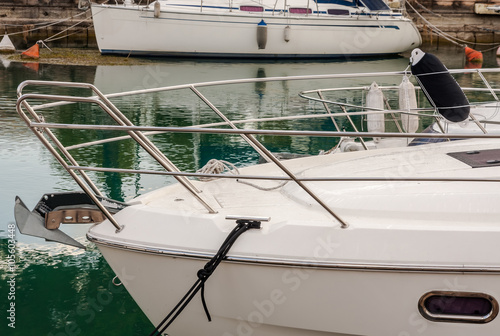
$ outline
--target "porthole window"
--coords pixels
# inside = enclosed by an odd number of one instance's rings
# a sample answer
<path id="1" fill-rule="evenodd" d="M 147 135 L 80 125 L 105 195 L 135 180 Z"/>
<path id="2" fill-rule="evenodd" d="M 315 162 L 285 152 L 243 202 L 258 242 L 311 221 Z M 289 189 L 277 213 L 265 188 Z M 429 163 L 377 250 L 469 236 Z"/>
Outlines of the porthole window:
<path id="1" fill-rule="evenodd" d="M 240 6 L 240 10 L 242 11 L 255 12 L 262 12 L 264 11 L 263 7 L 259 6 Z"/>
<path id="2" fill-rule="evenodd" d="M 350 15 L 350 14 L 349 10 L 339 9 L 328 9 L 327 12 L 330 15 Z"/>
<path id="3" fill-rule="evenodd" d="M 290 8 L 289 11 L 290 13 L 295 14 L 308 14 L 312 13 L 312 10 L 309 8 Z"/>
<path id="4" fill-rule="evenodd" d="M 499 308 L 497 301 L 492 296 L 482 293 L 465 292 L 443 291 L 434 291 L 425 294 L 420 299 L 418 305 L 419 310 L 423 317 L 431 321 L 440 322 L 482 323 L 486 323 L 491 321 L 497 316 Z"/>

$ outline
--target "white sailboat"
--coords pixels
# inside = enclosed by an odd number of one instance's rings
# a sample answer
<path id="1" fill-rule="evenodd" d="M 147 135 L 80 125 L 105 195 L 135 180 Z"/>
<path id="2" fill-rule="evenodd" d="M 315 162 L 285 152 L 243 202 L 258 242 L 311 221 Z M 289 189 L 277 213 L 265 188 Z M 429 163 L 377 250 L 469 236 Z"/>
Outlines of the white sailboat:
<path id="1" fill-rule="evenodd" d="M 122 4 L 92 4 L 92 12 L 97 41 L 101 53 L 152 56 L 232 57 L 237 58 L 324 58 L 396 54 L 419 46 L 421 42 L 420 34 L 412 21 L 400 12 L 391 9 L 381 0 L 320 0 L 310 1 L 298 0 L 262 1 L 254 2 L 242 0 L 221 1 L 217 0 L 186 0 L 180 1 L 159 0 L 145 5 L 135 5 L 130 0 Z"/>

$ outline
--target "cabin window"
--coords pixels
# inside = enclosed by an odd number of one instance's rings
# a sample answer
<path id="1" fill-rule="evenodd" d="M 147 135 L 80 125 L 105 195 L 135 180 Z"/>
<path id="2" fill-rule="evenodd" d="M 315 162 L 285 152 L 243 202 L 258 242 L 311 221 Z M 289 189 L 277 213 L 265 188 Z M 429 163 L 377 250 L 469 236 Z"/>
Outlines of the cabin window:
<path id="1" fill-rule="evenodd" d="M 499 308 L 497 301 L 489 295 L 481 293 L 445 291 L 434 291 L 423 295 L 419 301 L 419 310 L 423 317 L 431 321 L 440 322 L 484 323 L 490 322 L 497 316 Z"/>
<path id="2" fill-rule="evenodd" d="M 255 12 L 263 12 L 264 10 L 262 6 L 240 6 L 240 10 L 242 11 Z"/>
<path id="3" fill-rule="evenodd" d="M 309 8 L 290 8 L 289 11 L 290 13 L 295 14 L 308 14 L 312 13 L 312 10 Z"/>
<path id="4" fill-rule="evenodd" d="M 339 9 L 328 9 L 327 12 L 328 14 L 333 15 L 350 15 L 350 14 L 349 10 Z"/>
<path id="5" fill-rule="evenodd" d="M 390 9 L 386 3 L 382 0 L 361 0 L 362 3 L 372 11 L 386 10 L 390 10 Z"/>
<path id="6" fill-rule="evenodd" d="M 364 5 L 359 1 L 361 0 L 316 0 L 316 3 L 320 4 L 336 4 L 344 6 L 353 7 L 364 7 Z"/>

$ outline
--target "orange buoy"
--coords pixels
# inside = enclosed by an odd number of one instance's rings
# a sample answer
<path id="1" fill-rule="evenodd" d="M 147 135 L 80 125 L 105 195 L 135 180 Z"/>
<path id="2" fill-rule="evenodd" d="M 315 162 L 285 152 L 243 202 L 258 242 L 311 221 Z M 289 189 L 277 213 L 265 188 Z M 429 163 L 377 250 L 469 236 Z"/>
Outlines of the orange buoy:
<path id="1" fill-rule="evenodd" d="M 468 47 L 465 47 L 465 52 L 466 60 L 469 62 L 482 62 L 483 60 L 483 54 L 480 52 Z"/>
<path id="2" fill-rule="evenodd" d="M 22 52 L 21 57 L 23 57 L 37 59 L 39 58 L 39 46 L 40 45 L 36 44 L 34 45 L 28 49 L 26 51 Z"/>
<path id="3" fill-rule="evenodd" d="M 23 66 L 29 69 L 34 70 L 36 72 L 38 72 L 39 71 L 40 63 L 36 62 L 32 62 L 30 63 L 26 63 L 22 64 L 25 65 Z"/>
<path id="4" fill-rule="evenodd" d="M 464 69 L 478 69 L 482 68 L 483 63 L 481 62 L 469 62 L 467 61 L 464 67 Z"/>

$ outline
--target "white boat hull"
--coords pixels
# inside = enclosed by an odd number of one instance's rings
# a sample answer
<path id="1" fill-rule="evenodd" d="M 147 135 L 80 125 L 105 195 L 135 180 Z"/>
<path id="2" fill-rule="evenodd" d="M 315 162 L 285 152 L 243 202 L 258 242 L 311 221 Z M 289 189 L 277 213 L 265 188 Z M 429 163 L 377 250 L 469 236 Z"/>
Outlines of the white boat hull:
<path id="1" fill-rule="evenodd" d="M 362 17 L 307 17 L 273 16 L 265 17 L 232 13 L 186 12 L 163 10 L 158 18 L 155 18 L 153 8 L 140 10 L 136 7 L 111 6 L 93 4 L 92 9 L 97 41 L 101 53 L 106 54 L 148 55 L 261 58 L 316 58 L 396 54 L 418 46 L 421 42 L 419 33 L 410 20 L 400 16 Z M 257 41 L 257 25 L 263 18 L 267 24 L 267 42 L 264 49 L 259 49 Z M 289 29 L 289 41 L 285 41 L 285 29 Z"/>
<path id="2" fill-rule="evenodd" d="M 261 229 L 244 233 L 229 252 L 227 261 L 223 262 L 206 284 L 206 298 L 213 321 L 208 323 L 198 296 L 167 331 L 171 336 L 194 335 L 356 335 L 375 336 L 424 334 L 429 336 L 492 335 L 500 329 L 500 318 L 482 324 L 434 322 L 427 319 L 419 312 L 419 300 L 429 292 L 479 293 L 496 298 L 500 298 L 500 266 L 498 260 L 500 233 L 493 208 L 499 199 L 496 185 L 478 182 L 471 189 L 452 182 L 390 183 L 391 178 L 373 184 L 346 182 L 329 183 L 322 189 L 312 181 L 308 184 L 352 226 L 343 230 L 291 183 L 278 191 L 257 190 L 234 181 L 213 181 L 203 186 L 203 194 L 212 194 L 220 206 L 214 214 L 204 213 L 195 202 L 190 202 L 177 184 L 137 199 L 137 204 L 124 209 L 115 215 L 116 220 L 124 225 L 124 231 L 117 234 L 110 222 L 104 222 L 89 230 L 88 238 L 97 244 L 108 262 L 140 307 L 156 326 L 163 319 L 197 280 L 197 273 L 214 254 L 235 224 L 223 218 L 234 213 L 272 217 Z M 303 176 L 322 176 L 329 173 L 339 177 L 353 173 L 353 166 L 359 176 L 379 175 L 378 167 L 397 158 L 412 161 L 401 165 L 401 170 L 419 177 L 421 173 L 440 177 L 444 163 L 453 171 L 472 177 L 482 172 L 449 157 L 446 153 L 477 148 L 497 149 L 498 141 L 484 147 L 484 143 L 453 141 L 431 147 L 379 150 L 370 155 L 365 152 L 339 153 L 332 156 L 314 157 L 286 161 L 291 170 L 304 170 Z M 250 175 L 268 170 L 268 164 L 242 169 Z M 494 176 L 499 168 L 487 168 Z"/>
<path id="3" fill-rule="evenodd" d="M 478 326 L 459 323 L 434 323 L 423 318 L 418 311 L 418 301 L 423 294 L 437 289 L 487 293 L 495 297 L 500 297 L 498 285 L 500 275 L 425 272 L 342 270 L 253 265 L 233 263 L 223 263 L 205 285 L 206 299 L 212 318 L 211 322 L 207 321 L 200 299 L 196 297 L 167 331 L 171 336 L 188 335 L 271 335 L 276 336 L 305 335 L 368 335 L 375 336 L 424 334 L 429 336 L 460 335 L 466 336 L 477 335 Z M 101 251 L 134 299 L 156 326 L 177 303 L 196 280 L 196 273 L 206 261 L 152 255 L 127 251 L 100 246 Z M 498 332 L 499 321 L 481 325 L 481 335 L 493 335 Z"/>

